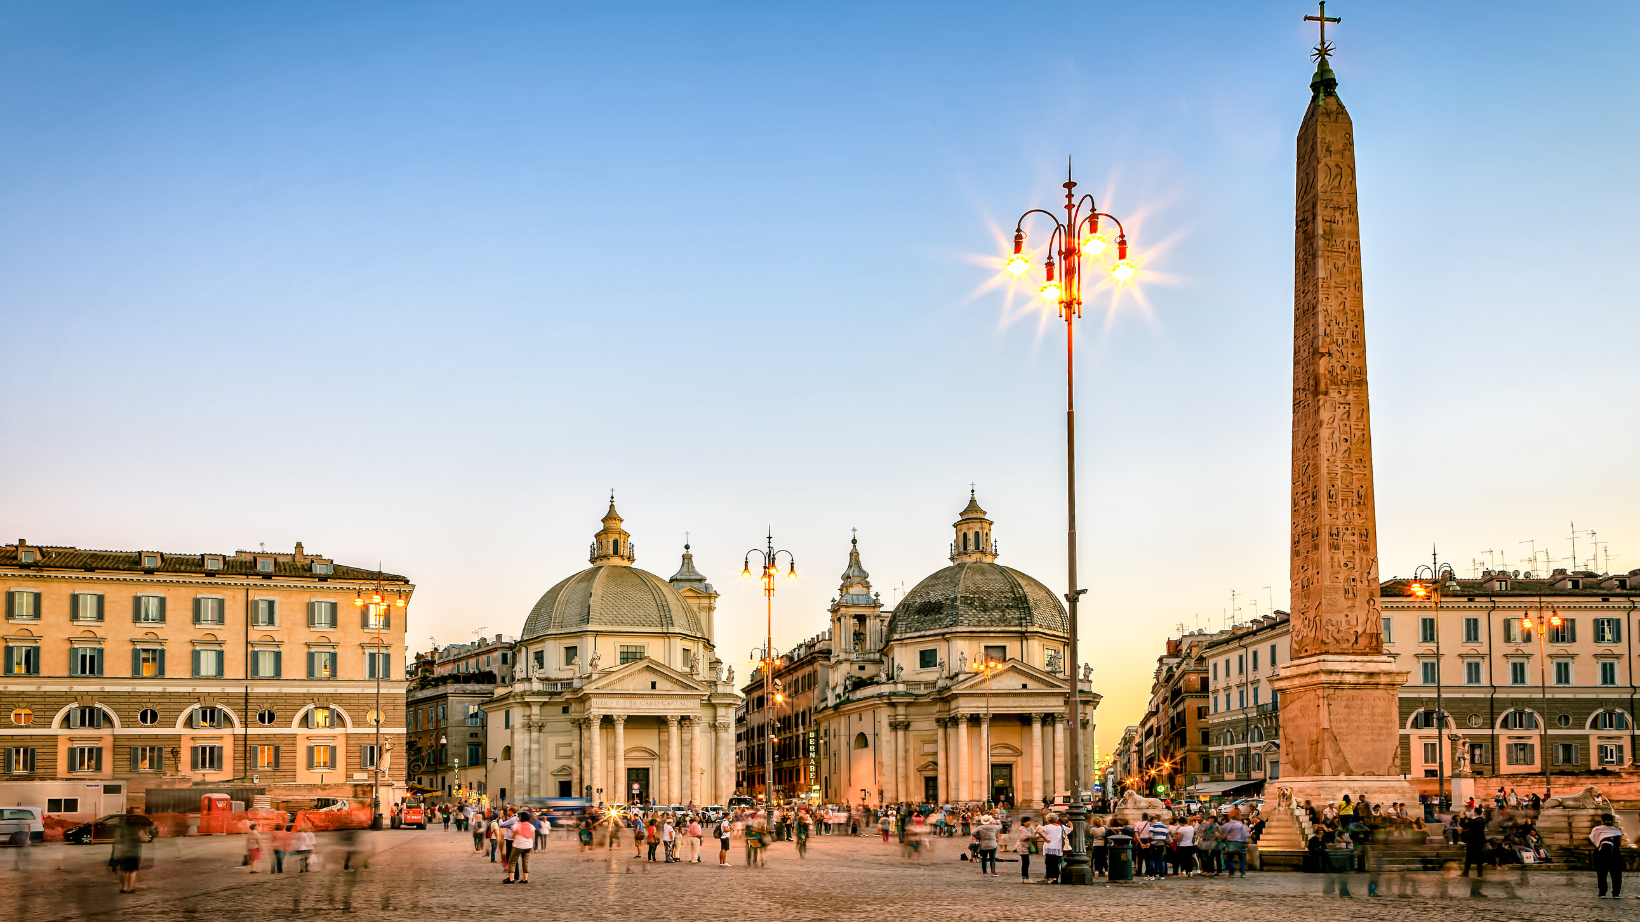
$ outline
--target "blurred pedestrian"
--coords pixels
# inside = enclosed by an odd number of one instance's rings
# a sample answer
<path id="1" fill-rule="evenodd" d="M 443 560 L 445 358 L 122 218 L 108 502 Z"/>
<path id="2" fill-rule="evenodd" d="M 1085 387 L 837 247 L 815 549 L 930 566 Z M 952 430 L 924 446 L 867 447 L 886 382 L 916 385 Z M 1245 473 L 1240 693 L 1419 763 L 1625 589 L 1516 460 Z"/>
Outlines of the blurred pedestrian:
<path id="1" fill-rule="evenodd" d="M 245 865 L 250 868 L 250 873 L 258 873 L 257 866 L 261 855 L 262 845 L 262 838 L 258 824 L 253 822 L 249 824 L 246 836 L 246 842 Z"/>
<path id="2" fill-rule="evenodd" d="M 296 833 L 294 838 L 295 852 L 299 867 L 299 873 L 307 873 L 310 869 L 317 840 L 310 827 L 303 826 Z"/>
<path id="3" fill-rule="evenodd" d="M 292 837 L 285 824 L 277 822 L 271 836 L 273 863 L 272 873 L 284 873 L 284 858 L 292 851 Z"/>
<path id="4" fill-rule="evenodd" d="M 114 827 L 114 838 L 110 859 L 110 867 L 118 872 L 120 883 L 120 893 L 124 894 L 136 892 L 136 876 L 140 866 L 142 850 L 142 828 L 133 822 L 125 822 Z M 129 812 L 135 814 L 134 809 Z"/>

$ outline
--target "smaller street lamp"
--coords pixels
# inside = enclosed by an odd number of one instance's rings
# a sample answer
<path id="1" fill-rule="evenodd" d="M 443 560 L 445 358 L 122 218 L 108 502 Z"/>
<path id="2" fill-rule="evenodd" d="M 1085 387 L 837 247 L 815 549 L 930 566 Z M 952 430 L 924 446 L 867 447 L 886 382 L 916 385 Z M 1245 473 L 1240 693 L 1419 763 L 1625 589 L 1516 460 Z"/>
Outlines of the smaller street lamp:
<path id="1" fill-rule="evenodd" d="M 390 608 L 384 588 L 382 571 L 378 569 L 376 585 L 367 602 L 362 589 L 356 590 L 355 606 L 369 615 L 367 626 L 375 629 L 375 645 L 372 654 L 375 674 L 375 703 L 371 721 L 374 725 L 376 766 L 372 776 L 372 830 L 383 829 L 384 822 L 379 795 L 384 751 L 381 738 L 381 728 L 383 720 L 381 685 L 390 658 L 384 654 L 381 632 L 386 623 Z M 406 608 L 405 594 L 401 589 L 391 607 Z"/>
<path id="2" fill-rule="evenodd" d="M 1540 684 L 1542 699 L 1542 712 L 1539 718 L 1540 728 L 1540 749 L 1539 756 L 1542 765 L 1545 784 L 1545 799 L 1553 796 L 1550 778 L 1547 726 L 1549 715 L 1546 675 L 1546 655 L 1543 634 L 1548 627 L 1561 628 L 1564 620 L 1559 616 L 1557 609 L 1552 609 L 1547 621 L 1543 618 L 1542 603 L 1540 598 L 1538 617 L 1536 622 L 1529 616 L 1522 617 L 1522 627 L 1527 630 L 1534 630 L 1540 650 Z"/>
<path id="3" fill-rule="evenodd" d="M 991 711 L 990 700 L 990 681 L 992 674 L 1003 667 L 1003 663 L 988 658 L 982 661 L 976 660 L 969 668 L 974 671 L 983 672 L 985 679 L 985 716 L 987 732 L 985 742 L 985 774 L 987 789 L 986 803 L 991 804 L 995 793 L 992 775 L 989 731 Z"/>

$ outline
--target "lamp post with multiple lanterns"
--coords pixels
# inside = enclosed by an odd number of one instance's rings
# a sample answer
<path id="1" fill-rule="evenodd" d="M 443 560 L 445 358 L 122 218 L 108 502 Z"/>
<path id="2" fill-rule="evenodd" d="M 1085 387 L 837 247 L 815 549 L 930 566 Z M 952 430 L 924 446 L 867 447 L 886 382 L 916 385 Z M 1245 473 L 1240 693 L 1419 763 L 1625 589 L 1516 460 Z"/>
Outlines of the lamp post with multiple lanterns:
<path id="1" fill-rule="evenodd" d="M 745 555 L 742 578 L 751 578 L 750 559 L 754 554 L 759 556 L 762 586 L 766 599 L 766 641 L 763 665 L 765 692 L 764 706 L 766 731 L 764 792 L 769 822 L 773 822 L 774 797 L 773 774 L 773 749 L 777 738 L 773 715 L 777 692 L 773 676 L 775 661 L 772 643 L 772 603 L 775 592 L 779 555 L 785 554 L 788 565 L 787 578 L 796 579 L 794 555 L 788 550 L 777 550 L 772 547 L 772 527 L 767 536 L 765 548 L 753 548 Z"/>
<path id="2" fill-rule="evenodd" d="M 364 596 L 364 590 L 357 590 L 354 605 L 369 616 L 369 625 L 375 630 L 375 648 L 372 653 L 375 676 L 375 702 L 371 721 L 374 726 L 375 740 L 374 750 L 375 758 L 372 775 L 372 815 L 371 828 L 378 830 L 384 827 L 384 818 L 381 810 L 380 791 L 384 751 L 381 736 L 383 719 L 382 702 L 382 680 L 390 659 L 382 652 L 382 631 L 391 607 L 404 608 L 406 604 L 403 591 L 399 591 L 395 600 L 389 605 L 383 585 L 383 574 L 378 570 L 377 585 L 368 598 Z"/>
<path id="3" fill-rule="evenodd" d="M 1082 314 L 1084 262 L 1102 256 L 1112 243 L 1100 222 L 1107 221 L 1116 228 L 1116 259 L 1109 271 L 1116 283 L 1125 283 L 1136 275 L 1136 267 L 1129 258 L 1126 232 L 1118 218 L 1099 210 L 1092 195 L 1075 196 L 1076 182 L 1068 175 L 1064 187 L 1064 219 L 1044 209 L 1029 209 L 1017 221 L 1012 253 L 1004 267 L 1017 278 L 1030 270 L 1030 257 L 1024 252 L 1025 222 L 1033 215 L 1045 216 L 1052 224 L 1039 296 L 1056 307 L 1066 327 L 1066 386 L 1067 400 L 1066 433 L 1068 526 L 1067 531 L 1069 637 L 1068 642 L 1068 674 L 1071 682 L 1066 705 L 1071 724 L 1071 801 L 1067 813 L 1072 825 L 1072 846 L 1065 857 L 1064 882 L 1084 885 L 1092 883 L 1090 860 L 1085 847 L 1085 810 L 1082 797 L 1083 774 L 1081 738 L 1080 681 L 1077 671 L 1078 599 L 1086 590 L 1077 587 L 1074 397 L 1074 321 Z"/>

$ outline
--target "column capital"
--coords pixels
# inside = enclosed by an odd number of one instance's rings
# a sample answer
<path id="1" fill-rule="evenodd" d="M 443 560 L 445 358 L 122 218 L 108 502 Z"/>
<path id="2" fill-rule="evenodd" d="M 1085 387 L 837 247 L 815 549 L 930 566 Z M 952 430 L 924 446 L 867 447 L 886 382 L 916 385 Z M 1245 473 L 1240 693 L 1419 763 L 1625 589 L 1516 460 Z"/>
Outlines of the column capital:
<path id="1" fill-rule="evenodd" d="M 991 719 L 991 715 L 987 714 L 980 714 L 979 719 L 981 724 L 988 726 Z"/>
<path id="2" fill-rule="evenodd" d="M 625 720 L 627 719 L 627 715 L 621 714 L 612 714 L 607 716 L 617 725 L 624 725 Z"/>
<path id="3" fill-rule="evenodd" d="M 1030 714 L 1030 722 L 1034 725 L 1039 725 L 1043 722 L 1044 716 L 1042 713 L 1034 712 Z"/>
<path id="4" fill-rule="evenodd" d="M 677 726 L 681 719 L 679 715 L 668 715 L 664 718 L 669 726 Z"/>

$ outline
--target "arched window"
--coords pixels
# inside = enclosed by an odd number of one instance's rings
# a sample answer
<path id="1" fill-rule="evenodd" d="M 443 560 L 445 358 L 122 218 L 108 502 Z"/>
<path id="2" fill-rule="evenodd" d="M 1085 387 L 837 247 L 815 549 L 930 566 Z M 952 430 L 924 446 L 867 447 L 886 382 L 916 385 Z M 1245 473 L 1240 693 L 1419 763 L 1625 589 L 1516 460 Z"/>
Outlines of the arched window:
<path id="1" fill-rule="evenodd" d="M 1604 710 L 1596 713 L 1593 717 L 1590 728 L 1596 730 L 1626 730 L 1629 726 L 1629 720 L 1625 713 L 1615 710 Z"/>
<path id="2" fill-rule="evenodd" d="M 857 734 L 854 740 L 854 749 L 865 749 L 869 747 L 869 742 L 867 736 L 862 732 Z"/>
<path id="3" fill-rule="evenodd" d="M 1262 727 L 1258 726 L 1254 726 L 1250 732 L 1250 738 L 1252 742 L 1260 742 L 1264 741 L 1265 737 Z"/>
<path id="4" fill-rule="evenodd" d="M 1502 729 L 1529 730 L 1536 729 L 1538 725 L 1535 713 L 1525 710 L 1511 710 L 1503 716 L 1501 723 Z"/>
<path id="5" fill-rule="evenodd" d="M 619 556 L 620 552 L 620 545 L 618 537 L 617 539 L 612 539 L 611 548 L 612 555 Z"/>
<path id="6" fill-rule="evenodd" d="M 1430 710 L 1420 710 L 1414 714 L 1412 726 L 1417 729 L 1434 729 L 1437 725 L 1437 712 Z M 1446 716 L 1445 725 L 1451 726 L 1450 715 Z"/>
<path id="7" fill-rule="evenodd" d="M 964 552 L 969 551 L 969 536 L 967 533 L 963 533 L 962 540 L 963 546 L 962 548 Z"/>
<path id="8" fill-rule="evenodd" d="M 500 760 L 503 761 L 511 761 L 512 757 L 512 753 L 510 745 L 508 746 L 503 746 L 501 751 Z"/>

